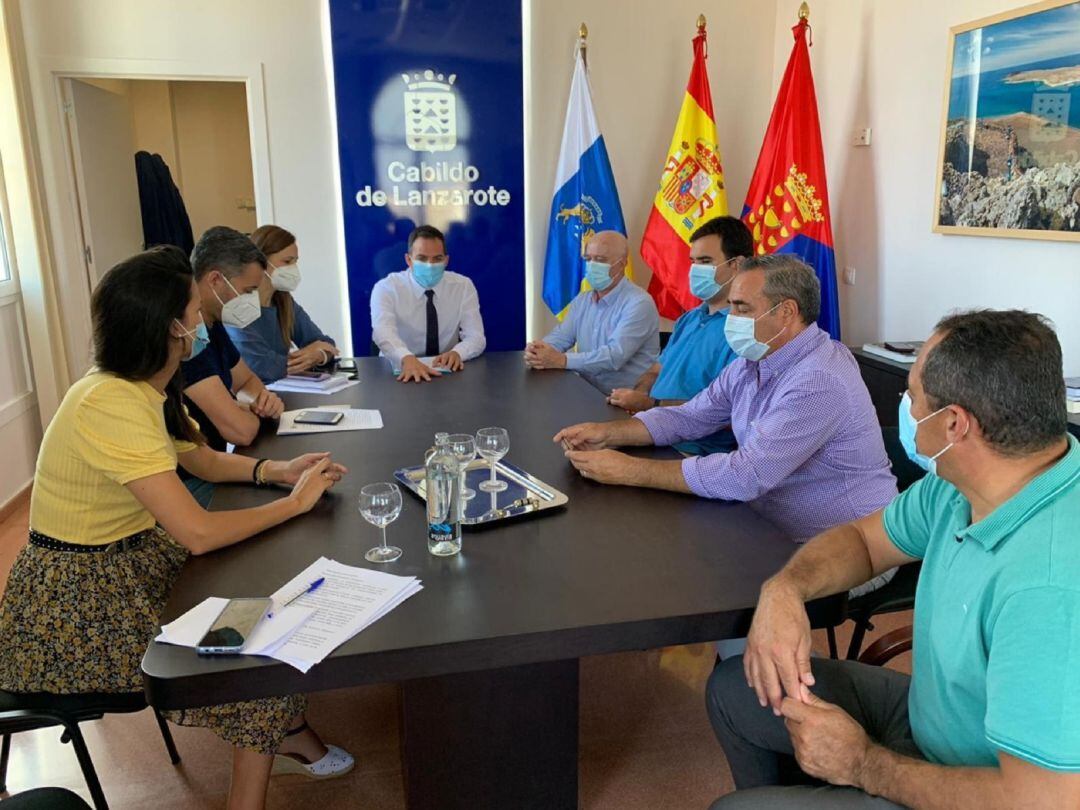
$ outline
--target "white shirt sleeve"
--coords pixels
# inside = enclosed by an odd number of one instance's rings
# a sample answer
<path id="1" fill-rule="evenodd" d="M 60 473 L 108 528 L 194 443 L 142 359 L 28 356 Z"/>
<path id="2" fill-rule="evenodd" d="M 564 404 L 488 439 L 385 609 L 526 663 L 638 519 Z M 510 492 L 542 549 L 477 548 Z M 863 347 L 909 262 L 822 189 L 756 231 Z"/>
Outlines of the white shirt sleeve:
<path id="1" fill-rule="evenodd" d="M 373 330 L 372 338 L 382 353 L 389 358 L 394 368 L 399 368 L 404 358 L 412 354 L 399 334 L 394 291 L 388 278 L 378 281 L 372 291 L 370 302 L 371 319 Z"/>
<path id="2" fill-rule="evenodd" d="M 457 352 L 463 361 L 468 361 L 482 354 L 486 346 L 486 339 L 480 309 L 477 291 L 471 279 L 465 278 L 459 327 L 460 331 L 460 340 L 451 350 Z"/>

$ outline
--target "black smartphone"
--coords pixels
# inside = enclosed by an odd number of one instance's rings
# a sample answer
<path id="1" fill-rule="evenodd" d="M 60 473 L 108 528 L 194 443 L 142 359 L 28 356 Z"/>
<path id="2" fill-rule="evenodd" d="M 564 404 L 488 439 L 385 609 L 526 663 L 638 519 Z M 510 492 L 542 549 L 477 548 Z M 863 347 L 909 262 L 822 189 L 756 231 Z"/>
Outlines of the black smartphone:
<path id="1" fill-rule="evenodd" d="M 355 359 L 351 358 L 346 358 L 344 359 L 337 359 L 336 364 L 337 369 L 341 371 L 355 372 L 357 368 Z"/>
<path id="2" fill-rule="evenodd" d="M 258 598 L 240 598 L 230 599 L 196 647 L 197 653 L 202 655 L 215 654 L 234 654 L 239 653 L 256 626 L 271 606 L 271 599 L 264 597 Z"/>
<path id="3" fill-rule="evenodd" d="M 916 354 L 921 346 L 923 341 L 899 342 L 901 341 L 886 341 L 883 345 L 887 350 L 903 354 Z"/>
<path id="4" fill-rule="evenodd" d="M 325 411 L 313 410 L 300 412 L 293 421 L 298 424 L 329 425 L 335 425 L 343 419 L 344 415 L 341 411 Z"/>

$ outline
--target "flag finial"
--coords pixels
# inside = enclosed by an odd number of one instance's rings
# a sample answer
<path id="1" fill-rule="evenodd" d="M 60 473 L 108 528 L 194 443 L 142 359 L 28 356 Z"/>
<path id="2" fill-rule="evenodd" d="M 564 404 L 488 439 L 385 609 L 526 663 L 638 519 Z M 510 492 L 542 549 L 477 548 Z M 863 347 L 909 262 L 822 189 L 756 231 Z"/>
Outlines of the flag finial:
<path id="1" fill-rule="evenodd" d="M 798 18 L 801 20 L 808 20 L 810 15 L 810 11 L 809 6 L 807 2 L 802 2 L 799 9 L 798 14 Z"/>
<path id="2" fill-rule="evenodd" d="M 699 14 L 697 21 L 697 27 L 699 32 L 703 32 L 706 26 L 706 19 L 704 14 Z"/>
<path id="3" fill-rule="evenodd" d="M 585 22 L 581 22 L 579 30 L 579 38 L 582 40 L 586 40 L 588 35 L 588 29 Z"/>

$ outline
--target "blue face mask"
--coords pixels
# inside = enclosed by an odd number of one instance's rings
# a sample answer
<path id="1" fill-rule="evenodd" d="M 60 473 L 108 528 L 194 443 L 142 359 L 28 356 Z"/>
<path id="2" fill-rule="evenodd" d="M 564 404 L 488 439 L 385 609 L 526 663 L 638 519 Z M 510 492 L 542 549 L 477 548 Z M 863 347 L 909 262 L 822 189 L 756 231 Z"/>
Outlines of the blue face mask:
<path id="1" fill-rule="evenodd" d="M 757 320 L 772 312 L 780 306 L 780 302 L 757 318 L 745 316 L 728 315 L 725 324 L 725 336 L 732 350 L 739 356 L 752 361 L 760 360 L 768 352 L 770 343 L 782 334 L 783 329 L 766 342 L 758 341 L 755 335 L 755 325 Z"/>
<path id="2" fill-rule="evenodd" d="M 433 263 L 416 260 L 412 260 L 412 271 L 415 279 L 418 284 L 425 289 L 431 289 L 435 287 L 443 277 L 446 266 L 445 262 L 441 263 Z"/>
<path id="3" fill-rule="evenodd" d="M 585 277 L 594 291 L 604 291 L 612 284 L 613 280 L 610 274 L 612 264 L 589 260 L 586 263 L 586 268 Z"/>
<path id="4" fill-rule="evenodd" d="M 937 475 L 937 459 L 953 446 L 953 442 L 947 445 L 931 457 L 927 457 L 919 452 L 916 445 L 916 437 L 918 425 L 943 412 L 948 406 L 941 408 L 917 421 L 911 413 L 912 404 L 909 392 L 905 391 L 899 406 L 899 437 L 907 455 L 913 462 L 927 471 L 930 475 Z"/>
<path id="5" fill-rule="evenodd" d="M 174 319 L 184 333 L 186 337 L 193 341 L 186 360 L 191 360 L 203 351 L 209 344 L 209 337 L 207 328 L 204 322 L 200 320 L 194 331 L 187 330 L 178 320 Z"/>
<path id="6" fill-rule="evenodd" d="M 697 263 L 692 264 L 689 273 L 689 283 L 691 294 L 703 301 L 711 300 L 732 280 L 730 279 L 722 284 L 716 282 L 715 277 L 717 270 L 729 262 L 725 262 L 717 266 Z"/>

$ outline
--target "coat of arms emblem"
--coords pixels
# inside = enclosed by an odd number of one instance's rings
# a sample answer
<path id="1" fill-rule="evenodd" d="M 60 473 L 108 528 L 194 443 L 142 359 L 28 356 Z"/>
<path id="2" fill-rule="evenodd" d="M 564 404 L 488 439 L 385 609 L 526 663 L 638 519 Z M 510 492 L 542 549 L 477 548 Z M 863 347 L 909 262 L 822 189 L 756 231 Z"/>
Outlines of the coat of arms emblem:
<path id="1" fill-rule="evenodd" d="M 663 198 L 676 214 L 694 220 L 704 217 L 706 211 L 715 205 L 715 199 L 723 186 L 721 178 L 722 172 L 718 147 L 699 137 L 693 146 L 682 141 L 681 149 L 669 156 L 661 181 L 661 191 Z"/>
<path id="2" fill-rule="evenodd" d="M 421 152 L 436 152 L 452 150 L 456 145 L 456 98 L 452 89 L 457 74 L 444 75 L 429 69 L 420 74 L 401 74 L 408 89 L 403 93 L 406 140 L 406 144 L 410 150 Z"/>

